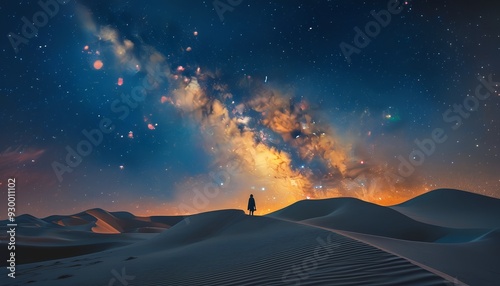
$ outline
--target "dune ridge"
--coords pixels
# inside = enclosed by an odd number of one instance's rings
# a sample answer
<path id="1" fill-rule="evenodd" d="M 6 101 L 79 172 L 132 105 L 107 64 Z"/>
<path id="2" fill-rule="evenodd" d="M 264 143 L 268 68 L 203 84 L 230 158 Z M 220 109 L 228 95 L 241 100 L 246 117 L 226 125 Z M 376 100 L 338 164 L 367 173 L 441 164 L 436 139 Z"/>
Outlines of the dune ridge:
<path id="1" fill-rule="evenodd" d="M 422 195 L 396 206 L 384 207 L 349 198 L 331 199 L 312 201 L 301 201 L 279 211 L 269 214 L 269 216 L 327 228 L 417 262 L 454 277 L 455 285 L 494 285 L 500 277 L 495 267 L 500 264 L 500 257 L 494 253 L 500 253 L 500 238 L 498 225 L 500 221 L 500 199 L 493 198 L 463 191 L 447 189 L 439 189 Z"/>
<path id="2" fill-rule="evenodd" d="M 191 216 L 189 222 L 181 222 L 150 239 L 141 241 L 130 245 L 84 256 L 86 267 L 80 266 L 73 258 L 60 260 L 55 267 L 52 262 L 22 266 L 28 274 L 17 282 L 34 281 L 29 285 L 105 285 L 104 277 L 110 277 L 109 272 L 117 265 L 125 267 L 129 275 L 135 277 L 129 284 L 146 286 L 161 285 L 293 285 L 297 283 L 304 285 L 332 285 L 332 280 L 338 285 L 449 285 L 448 280 L 413 264 L 402 258 L 364 243 L 318 227 L 295 223 L 269 217 L 249 217 L 240 210 L 221 210 Z M 74 275 L 63 279 L 56 278 Z M 50 278 L 44 273 L 51 273 Z M 86 282 L 80 282 L 84 277 Z"/>
<path id="3" fill-rule="evenodd" d="M 56 215 L 47 217 L 41 220 L 48 223 L 49 223 L 72 228 L 70 229 L 90 231 L 97 233 L 128 233 L 141 232 L 141 229 L 148 230 L 156 229 L 160 232 L 168 228 L 182 220 L 184 216 L 167 216 L 161 217 L 157 216 L 149 217 L 138 217 L 128 212 L 108 212 L 102 209 L 95 208 L 69 216 Z"/>
<path id="4" fill-rule="evenodd" d="M 496 209 L 500 200 L 455 190 L 437 190 L 396 206 L 384 207 L 350 198 L 301 201 L 266 216 L 249 217 L 241 210 L 219 210 L 183 217 L 137 217 L 127 212 L 111 212 L 95 209 L 68 216 L 51 216 L 41 220 L 27 215 L 19 219 L 25 223 L 20 234 L 28 248 L 40 253 L 39 261 L 31 263 L 20 263 L 18 267 L 21 276 L 9 285 L 105 285 L 114 277 L 112 271 L 126 271 L 133 279 L 129 285 L 271 285 L 385 285 L 495 285 L 500 276 L 496 267 L 500 262 L 500 230 L 496 223 L 500 218 Z M 462 209 L 474 215 L 459 223 L 452 221 Z M 67 258 L 50 256 L 53 252 L 64 251 Z M 42 245 L 45 252 L 36 249 Z"/>
<path id="5" fill-rule="evenodd" d="M 400 204 L 391 207 L 391 208 L 416 220 L 426 223 L 442 226 L 458 228 L 485 228 L 487 229 L 500 228 L 500 199 L 490 197 L 464 191 L 449 189 L 437 189 L 414 198 Z"/>

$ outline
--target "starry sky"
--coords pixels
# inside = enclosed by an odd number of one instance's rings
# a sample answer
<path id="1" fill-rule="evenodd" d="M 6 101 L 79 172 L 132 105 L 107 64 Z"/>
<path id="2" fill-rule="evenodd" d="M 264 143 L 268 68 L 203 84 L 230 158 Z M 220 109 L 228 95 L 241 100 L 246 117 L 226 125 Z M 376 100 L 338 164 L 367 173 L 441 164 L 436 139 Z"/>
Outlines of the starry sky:
<path id="1" fill-rule="evenodd" d="M 1 25 L 0 119 L 2 131 L 0 142 L 0 184 L 2 197 L 7 197 L 7 178 L 16 177 L 18 214 L 27 213 L 41 217 L 53 214 L 70 214 L 97 207 L 111 211 L 124 210 L 140 215 L 188 214 L 223 208 L 246 209 L 247 197 L 253 192 L 257 203 L 257 213 L 264 214 L 303 199 L 349 196 L 388 206 L 437 188 L 455 188 L 500 198 L 499 156 L 500 132 L 500 55 L 500 4 L 489 1 L 295 1 L 180 1 L 134 1 L 46 0 L 44 8 L 35 1 L 5 1 L 0 8 L 5 25 Z"/>

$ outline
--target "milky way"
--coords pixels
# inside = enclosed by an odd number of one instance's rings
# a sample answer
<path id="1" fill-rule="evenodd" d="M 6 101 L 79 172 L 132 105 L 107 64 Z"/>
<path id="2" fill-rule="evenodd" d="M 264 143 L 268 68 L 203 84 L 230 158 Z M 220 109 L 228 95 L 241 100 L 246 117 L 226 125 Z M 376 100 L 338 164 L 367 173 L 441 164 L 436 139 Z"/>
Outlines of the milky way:
<path id="1" fill-rule="evenodd" d="M 254 194 L 261 215 L 303 199 L 350 196 L 385 205 L 396 203 L 438 187 L 451 187 L 497 196 L 500 181 L 494 170 L 498 167 L 498 91 L 495 85 L 486 90 L 494 94 L 461 118 L 461 128 L 453 128 L 451 115 L 443 116 L 454 104 L 465 103 L 479 85 L 500 80 L 493 67 L 495 60 L 482 51 L 496 49 L 492 41 L 484 40 L 481 46 L 469 46 L 460 34 L 475 35 L 466 23 L 444 24 L 437 39 L 429 31 L 432 21 L 441 22 L 431 14 L 457 13 L 437 4 L 405 2 L 404 8 L 371 44 L 346 62 L 339 48 L 340 42 L 351 41 L 354 27 L 366 23 L 370 18 L 338 17 L 340 13 L 370 15 L 370 9 L 383 9 L 372 3 L 370 7 L 297 4 L 266 4 L 260 10 L 246 5 L 238 6 L 222 20 L 207 2 L 195 10 L 181 3 L 155 4 L 138 9 L 136 4 L 98 4 L 79 1 L 63 6 L 36 44 L 34 39 L 10 58 L 30 78 L 25 90 L 5 82 L 6 106 L 17 106 L 22 115 L 3 115 L 7 123 L 5 133 L 11 135 L 12 141 L 2 141 L 1 176 L 16 175 L 25 187 L 20 203 L 22 211 L 37 214 L 78 211 L 93 207 L 147 214 L 158 213 L 183 214 L 222 208 L 244 208 L 249 194 Z M 484 8 L 470 14 L 470 21 L 486 25 L 481 33 L 496 36 L 488 25 L 499 21 Z M 276 10 L 302 12 L 294 24 L 275 14 Z M 12 4 L 8 13 L 20 18 L 24 10 Z M 30 49 L 40 52 L 43 63 L 29 56 Z M 261 13 L 268 15 L 263 24 L 252 21 Z M 456 68 L 466 65 L 468 70 L 458 73 Z M 446 137 L 443 143 L 428 140 Z M 412 36 L 418 28 L 425 32 Z M 73 31 L 64 27 L 71 22 Z M 14 22 L 9 29 L 18 29 Z"/>

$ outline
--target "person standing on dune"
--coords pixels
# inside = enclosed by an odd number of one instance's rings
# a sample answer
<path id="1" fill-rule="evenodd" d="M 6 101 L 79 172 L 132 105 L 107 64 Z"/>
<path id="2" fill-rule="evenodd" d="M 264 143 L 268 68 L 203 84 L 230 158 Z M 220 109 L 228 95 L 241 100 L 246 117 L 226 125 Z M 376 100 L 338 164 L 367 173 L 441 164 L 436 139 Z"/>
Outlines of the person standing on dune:
<path id="1" fill-rule="evenodd" d="M 249 215 L 253 216 L 254 211 L 256 210 L 256 205 L 254 197 L 253 199 L 253 194 L 251 194 L 248 202 L 248 208 L 247 208 L 249 211 Z"/>

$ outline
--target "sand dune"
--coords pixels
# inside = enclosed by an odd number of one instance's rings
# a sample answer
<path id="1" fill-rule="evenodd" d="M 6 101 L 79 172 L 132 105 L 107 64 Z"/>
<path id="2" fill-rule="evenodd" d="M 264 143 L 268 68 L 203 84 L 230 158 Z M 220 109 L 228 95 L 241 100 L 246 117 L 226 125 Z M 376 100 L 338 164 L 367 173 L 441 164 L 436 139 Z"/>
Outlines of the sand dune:
<path id="1" fill-rule="evenodd" d="M 356 233 L 344 232 L 340 233 L 378 247 L 382 249 L 423 264 L 453 277 L 454 285 L 488 285 L 497 285 L 500 278 L 499 266 L 500 262 L 500 231 L 495 231 L 482 238 L 472 242 L 466 243 L 429 243 L 400 240 L 384 237 Z"/>
<path id="2" fill-rule="evenodd" d="M 96 218 L 95 225 L 92 229 L 93 232 L 98 233 L 122 233 L 123 229 L 118 222 L 118 219 L 109 213 L 103 210 L 99 209 L 93 209 L 86 212 Z"/>
<path id="3" fill-rule="evenodd" d="M 443 189 L 430 192 L 399 205 L 387 208 L 353 199 L 346 198 L 298 202 L 269 216 L 328 228 L 386 250 L 431 267 L 472 285 L 495 285 L 500 277 L 500 273 L 496 269 L 500 262 L 500 227 L 500 200 L 493 198 L 456 190 Z"/>
<path id="4" fill-rule="evenodd" d="M 500 200 L 493 198 L 463 191 L 448 189 L 440 189 L 422 195 L 391 208 L 416 220 L 431 224 L 449 227 L 462 228 L 500 228 Z"/>
<path id="5" fill-rule="evenodd" d="M 43 221 L 55 224 L 62 226 L 69 227 L 74 230 L 91 231 L 97 233 L 128 233 L 141 232 L 141 230 L 145 230 L 147 232 L 165 230 L 183 219 L 183 216 L 153 217 L 139 217 L 127 212 L 108 212 L 101 209 L 95 208 L 76 214 L 69 216 L 65 216 L 57 215 L 44 218 Z"/>
<path id="6" fill-rule="evenodd" d="M 150 238 L 152 234 L 160 233 L 183 219 L 181 216 L 141 218 L 125 212 L 110 213 L 100 209 L 93 209 L 72 215 L 55 215 L 41 219 L 28 215 L 21 215 L 15 220 L 19 227 L 16 232 L 17 242 L 16 256 L 19 264 L 77 256 L 101 251 L 131 244 L 141 240 Z M 7 222 L 3 221 L 0 228 L 1 234 L 0 255 L 7 258 L 7 248 L 4 236 Z M 0 266 L 6 266 L 6 261 L 1 259 Z M 116 234 L 111 236 L 105 234 Z M 122 235 L 117 236 L 120 232 Z"/>
<path id="7" fill-rule="evenodd" d="M 18 217 L 26 225 L 20 229 L 24 250 L 35 254 L 36 259 L 19 255 L 18 279 L 6 281 L 8 285 L 143 285 L 147 286 L 160 285 L 468 285 L 495 285 L 500 277 L 497 267 L 500 263 L 500 229 L 496 226 L 498 200 L 454 190 L 437 190 L 394 207 L 384 207 L 349 198 L 302 201 L 263 217 L 250 217 L 240 210 L 228 210 L 214 211 L 186 217 L 138 217 L 126 212 L 108 212 L 96 209 L 69 216 L 53 216 L 43 219 L 27 216 Z M 461 217 L 460 208 L 471 214 L 461 222 L 455 222 L 453 217 Z"/>
<path id="8" fill-rule="evenodd" d="M 425 241 L 435 241 L 447 234 L 447 229 L 419 222 L 412 219 L 394 210 L 384 207 L 352 198 L 339 198 L 337 199 L 315 200 L 300 201 L 286 208 L 270 214 L 267 216 L 283 219 L 298 221 L 308 224 L 337 229 L 408 240 Z"/>
<path id="9" fill-rule="evenodd" d="M 190 217 L 189 223 L 182 222 L 150 239 L 127 246 L 75 258 L 59 260 L 57 264 L 53 262 L 25 265 L 20 268 L 26 274 L 20 277 L 17 283 L 32 282 L 28 285 L 105 285 L 113 277 L 112 270 L 124 271 L 129 276 L 134 277 L 129 284 L 146 286 L 161 285 L 292 285 L 298 283 L 302 285 L 449 285 L 446 279 L 413 264 L 402 258 L 366 244 L 320 228 L 264 217 L 250 217 L 237 210 L 227 210 L 200 214 Z"/>
<path id="10" fill-rule="evenodd" d="M 35 217 L 28 214 L 24 214 L 16 218 L 16 221 L 17 223 L 27 227 L 43 227 L 48 225 L 49 223 L 41 219 Z"/>

